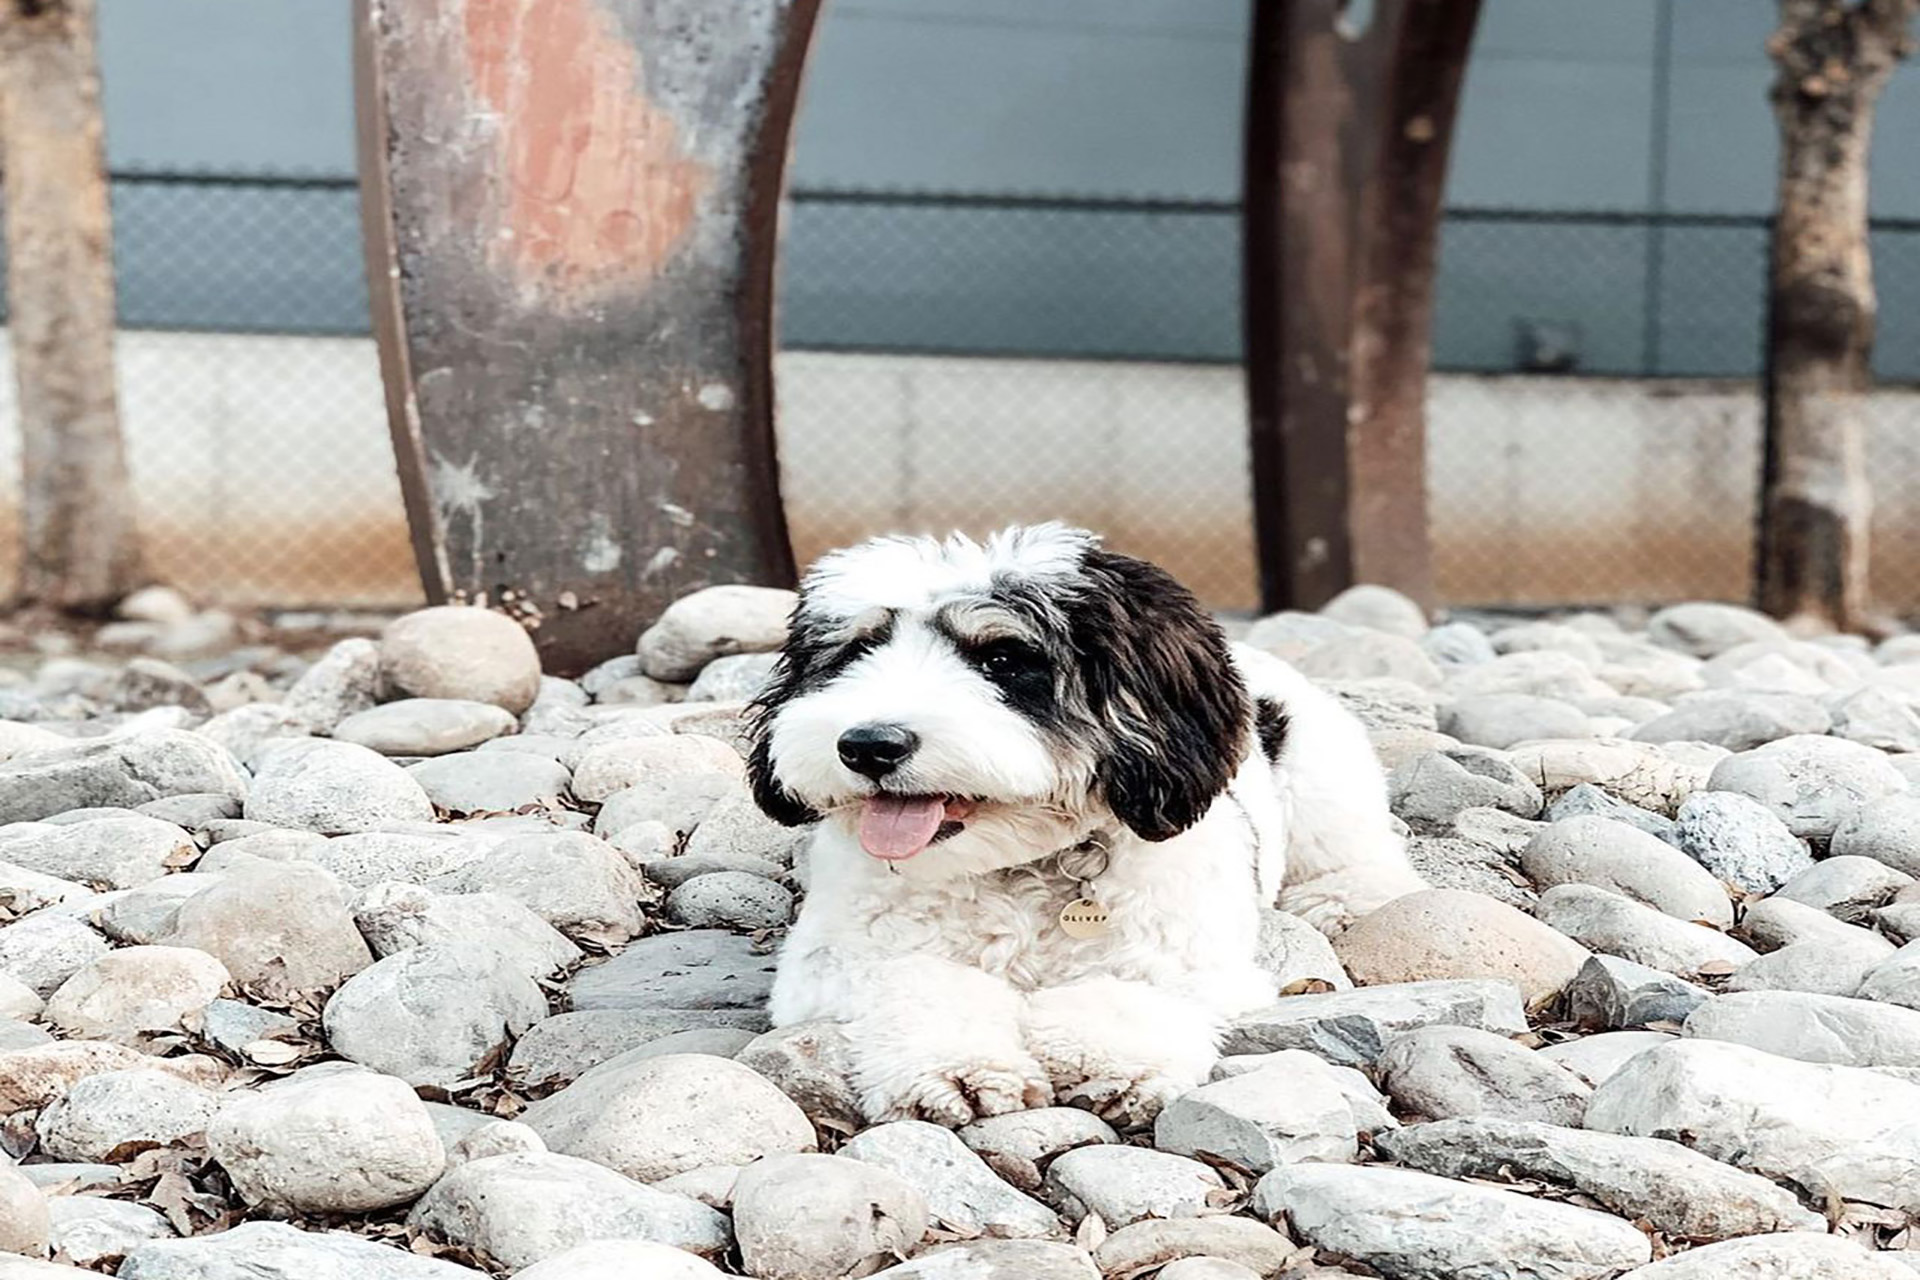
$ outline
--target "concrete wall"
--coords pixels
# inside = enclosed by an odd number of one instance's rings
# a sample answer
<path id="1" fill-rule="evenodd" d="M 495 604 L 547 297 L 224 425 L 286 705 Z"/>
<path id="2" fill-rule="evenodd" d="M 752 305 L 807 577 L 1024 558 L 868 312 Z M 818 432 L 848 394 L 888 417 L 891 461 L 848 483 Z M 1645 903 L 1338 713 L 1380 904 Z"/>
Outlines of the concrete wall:
<path id="1" fill-rule="evenodd" d="M 1061 518 L 1104 531 L 1116 546 L 1162 561 L 1219 607 L 1251 607 L 1255 590 L 1243 399 L 1236 369 L 1200 366 L 788 353 L 779 358 L 782 472 L 794 540 L 802 561 L 843 542 L 884 530 L 988 529 L 1017 520 Z M 1746 593 L 1760 410 L 1750 384 L 1441 376 L 1431 389 L 1431 485 L 1440 588 L 1452 604 L 1642 602 Z M 372 344 L 366 340 L 127 332 L 120 339 L 120 383 L 141 517 L 158 574 L 201 594 L 239 604 L 405 604 L 417 598 Z M 1920 490 L 1888 486 L 1878 495 L 1876 581 L 1885 606 L 1920 612 Z M 1920 392 L 1885 390 L 1872 397 L 1874 475 L 1920 476 Z M 0 428 L 0 584 L 12 579 L 18 532 L 18 435 Z M 11 371 L 0 343 L 0 425 L 14 422 Z"/>

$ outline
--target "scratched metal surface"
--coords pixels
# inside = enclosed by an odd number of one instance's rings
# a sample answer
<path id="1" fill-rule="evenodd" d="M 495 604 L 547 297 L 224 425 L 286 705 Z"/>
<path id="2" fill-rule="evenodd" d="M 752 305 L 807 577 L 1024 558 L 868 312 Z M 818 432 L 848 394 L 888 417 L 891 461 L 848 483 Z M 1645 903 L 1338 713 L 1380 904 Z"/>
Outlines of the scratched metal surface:
<path id="1" fill-rule="evenodd" d="M 551 670 L 572 671 L 631 648 L 636 634 L 669 600 L 714 582 L 786 582 L 792 573 L 773 460 L 770 357 L 772 277 L 780 180 L 796 87 L 818 0 L 361 0 L 361 128 L 370 259 L 391 419 L 416 550 L 430 597 L 508 598 L 530 624 Z"/>

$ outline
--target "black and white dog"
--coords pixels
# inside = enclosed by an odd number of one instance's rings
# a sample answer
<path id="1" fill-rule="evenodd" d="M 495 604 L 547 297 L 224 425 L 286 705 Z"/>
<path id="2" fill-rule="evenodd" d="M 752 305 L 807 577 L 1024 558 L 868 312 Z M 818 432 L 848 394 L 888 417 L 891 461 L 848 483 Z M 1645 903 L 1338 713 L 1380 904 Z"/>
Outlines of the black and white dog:
<path id="1" fill-rule="evenodd" d="M 1421 884 L 1390 821 L 1381 772 L 1360 724 L 1278 658 L 1232 645 L 1191 594 L 1156 566 L 1106 551 L 1086 532 L 1045 525 L 1012 529 L 985 541 L 884 538 L 824 557 L 806 578 L 779 666 L 759 701 L 749 773 L 759 805 L 783 824 L 820 823 L 810 850 L 809 896 L 781 954 L 771 1008 L 776 1025 L 823 1018 L 845 1024 L 864 1110 L 872 1120 L 917 1117 L 952 1125 L 1061 1098 L 1135 1125 L 1208 1076 L 1226 1020 L 1275 1000 L 1274 982 L 1255 964 L 1259 906 L 1275 902 L 1329 931 Z"/>

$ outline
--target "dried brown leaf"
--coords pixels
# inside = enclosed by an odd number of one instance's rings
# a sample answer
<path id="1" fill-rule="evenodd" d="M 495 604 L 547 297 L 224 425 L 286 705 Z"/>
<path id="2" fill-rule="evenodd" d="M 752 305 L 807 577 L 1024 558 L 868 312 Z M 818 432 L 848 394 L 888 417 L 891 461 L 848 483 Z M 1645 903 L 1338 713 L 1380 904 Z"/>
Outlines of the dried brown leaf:
<path id="1" fill-rule="evenodd" d="M 169 1171 L 159 1175 L 152 1189 L 145 1198 L 145 1203 L 162 1213 L 180 1236 L 194 1235 L 193 1209 L 200 1196 L 192 1184 L 183 1174 Z"/>

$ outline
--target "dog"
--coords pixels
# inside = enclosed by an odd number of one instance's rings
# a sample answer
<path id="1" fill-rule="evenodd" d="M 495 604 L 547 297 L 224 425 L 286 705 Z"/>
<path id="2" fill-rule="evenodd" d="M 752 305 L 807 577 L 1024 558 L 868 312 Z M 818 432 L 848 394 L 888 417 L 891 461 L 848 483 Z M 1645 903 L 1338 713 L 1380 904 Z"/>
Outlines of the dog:
<path id="1" fill-rule="evenodd" d="M 1209 1077 L 1227 1022 L 1277 999 L 1274 980 L 1256 964 L 1260 909 L 1275 902 L 1328 932 L 1422 884 L 1388 812 L 1383 775 L 1359 721 L 1278 658 L 1230 643 L 1196 598 L 1159 567 L 1106 550 L 1091 533 L 1048 524 L 1007 530 L 984 541 L 887 537 L 824 556 L 804 579 L 783 651 L 753 709 L 747 772 L 758 806 L 783 825 L 819 824 L 807 850 L 808 896 L 781 949 L 770 1005 L 775 1026 L 824 1019 L 843 1025 L 860 1103 L 869 1121 L 916 1118 L 951 1126 L 1060 1100 L 1133 1128 Z"/>

